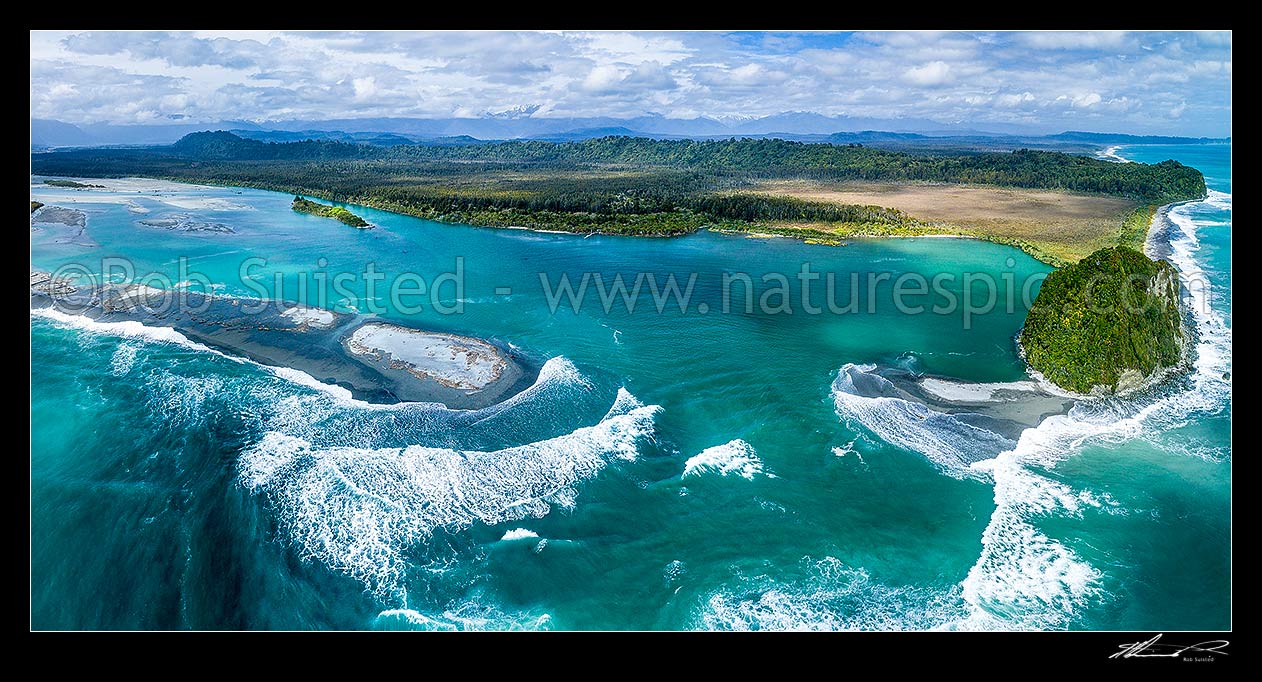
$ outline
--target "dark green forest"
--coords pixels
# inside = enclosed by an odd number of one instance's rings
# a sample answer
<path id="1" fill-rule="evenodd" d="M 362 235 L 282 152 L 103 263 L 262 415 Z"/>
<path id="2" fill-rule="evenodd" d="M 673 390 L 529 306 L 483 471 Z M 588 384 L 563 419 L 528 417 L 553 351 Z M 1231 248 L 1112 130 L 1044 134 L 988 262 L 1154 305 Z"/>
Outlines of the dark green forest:
<path id="1" fill-rule="evenodd" d="M 1165 261 L 1153 261 L 1132 247 L 1120 246 L 1097 251 L 1072 265 L 1054 271 L 1046 278 L 1024 324 L 1020 339 L 1030 365 L 1059 386 L 1084 394 L 1099 384 L 1116 391 L 1122 373 L 1129 369 L 1147 376 L 1159 368 L 1172 366 L 1179 361 L 1183 345 L 1178 273 Z"/>

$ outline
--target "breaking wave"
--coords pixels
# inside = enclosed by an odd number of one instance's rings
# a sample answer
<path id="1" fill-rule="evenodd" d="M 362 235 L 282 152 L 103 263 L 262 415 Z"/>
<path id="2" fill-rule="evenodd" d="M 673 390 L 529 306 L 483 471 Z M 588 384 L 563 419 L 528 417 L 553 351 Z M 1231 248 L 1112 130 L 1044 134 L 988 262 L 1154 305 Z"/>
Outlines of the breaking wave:
<path id="1" fill-rule="evenodd" d="M 399 595 L 407 572 L 406 550 L 430 538 L 436 530 L 461 530 L 477 523 L 493 524 L 547 515 L 554 506 L 573 506 L 577 483 L 594 476 L 612 461 L 635 459 L 639 440 L 651 435 L 657 406 L 632 406 L 633 399 L 622 389 L 614 409 L 599 423 L 556 438 L 495 451 L 473 451 L 412 445 L 400 448 L 315 447 L 307 440 L 271 430 L 243 453 L 237 464 L 241 480 L 249 490 L 266 495 L 299 554 L 354 577 L 380 596 Z"/>
<path id="2" fill-rule="evenodd" d="M 686 461 L 681 478 L 700 475 L 707 472 L 713 472 L 722 476 L 737 475 L 751 481 L 758 475 L 765 475 L 774 479 L 775 475 L 764 471 L 763 463 L 752 446 L 744 440 L 736 439 L 724 444 L 707 448 Z"/>
<path id="3" fill-rule="evenodd" d="M 1014 445 L 1013 441 L 996 433 L 966 422 L 961 417 L 936 411 L 923 404 L 893 396 L 889 380 L 875 373 L 876 365 L 859 365 L 848 363 L 841 368 L 832 386 L 832 394 L 836 411 L 847 424 L 861 431 L 866 430 L 888 443 L 923 455 L 949 475 L 958 478 L 979 477 L 979 472 L 971 467 L 973 463 L 991 458 Z"/>

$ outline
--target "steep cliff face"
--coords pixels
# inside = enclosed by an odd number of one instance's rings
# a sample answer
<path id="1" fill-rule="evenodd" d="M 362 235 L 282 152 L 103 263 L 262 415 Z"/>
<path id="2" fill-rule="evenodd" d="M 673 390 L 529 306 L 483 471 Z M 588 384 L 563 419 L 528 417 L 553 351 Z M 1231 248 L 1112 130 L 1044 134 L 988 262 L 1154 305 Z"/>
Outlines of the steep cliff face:
<path id="1" fill-rule="evenodd" d="M 1080 393 L 1102 394 L 1120 392 L 1140 385 L 1155 373 L 1179 363 L 1185 343 L 1178 274 L 1168 262 L 1152 260 L 1132 248 L 1122 246 L 1098 250 L 1077 263 L 1049 274 L 1030 310 L 1019 340 L 1030 365 L 1057 386 Z"/>

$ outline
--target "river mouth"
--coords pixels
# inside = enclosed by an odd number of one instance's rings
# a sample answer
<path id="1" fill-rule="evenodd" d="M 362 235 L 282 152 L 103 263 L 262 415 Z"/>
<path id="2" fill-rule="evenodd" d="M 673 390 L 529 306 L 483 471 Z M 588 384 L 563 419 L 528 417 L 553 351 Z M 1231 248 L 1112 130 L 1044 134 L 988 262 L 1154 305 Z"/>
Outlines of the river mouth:
<path id="1" fill-rule="evenodd" d="M 705 233 L 669 240 L 573 236 L 443 225 L 360 208 L 379 228 L 363 232 L 293 214 L 290 194 L 172 185 L 162 195 L 32 187 L 33 198 L 82 208 L 97 248 L 57 243 L 51 230 L 32 234 L 31 262 L 46 270 L 117 255 L 179 283 L 176 254 L 244 304 L 254 301 L 236 277 L 242 258 L 268 256 L 260 283 L 287 275 L 285 294 L 262 325 L 291 331 L 245 329 L 226 322 L 181 334 L 197 344 L 150 339 L 177 335 L 162 325 L 122 334 L 129 312 L 85 313 L 69 324 L 32 309 L 32 470 L 33 624 L 69 628 L 328 628 L 791 629 L 1109 629 L 1216 626 L 1230 623 L 1230 396 L 1216 381 L 1203 399 L 1173 386 L 1230 371 L 1230 339 L 1217 351 L 1227 364 L 1137 396 L 1079 400 L 1077 411 L 1021 388 L 1031 380 L 1012 343 L 1025 309 L 1005 311 L 1007 271 L 1019 282 L 1046 269 L 1009 246 L 947 239 L 859 240 L 841 249 Z M 486 409 L 445 409 L 435 396 L 412 403 L 381 383 L 339 383 L 316 358 L 307 373 L 287 372 L 316 338 L 341 355 L 345 338 L 378 318 L 326 311 L 288 285 L 324 256 L 331 271 L 357 272 L 369 260 L 386 272 L 446 273 L 463 254 L 470 282 L 462 318 L 404 317 L 398 326 L 481 336 L 539 379 Z M 740 287 L 730 315 L 717 295 L 724 272 L 786 273 L 798 301 L 797 270 L 809 259 L 813 270 L 837 273 L 839 303 L 849 300 L 848 273 L 890 272 L 883 291 L 903 272 L 991 272 L 1000 286 L 997 309 L 963 330 L 959 316 L 899 314 L 879 298 L 876 312 L 841 315 L 743 313 Z M 655 308 L 646 286 L 638 311 L 548 310 L 538 274 L 639 273 L 700 273 L 696 300 L 711 303 L 709 315 Z M 235 229 L 235 233 L 169 230 L 139 224 L 135 209 L 174 210 Z M 839 409 L 833 383 L 847 362 L 856 386 Z M 256 349 L 249 363 L 242 343 L 271 334 L 283 340 Z M 367 292 L 356 290 L 335 310 L 366 309 Z M 354 357 L 342 357 L 343 370 L 380 373 Z M 1204 260 L 1221 228 L 1204 227 Z M 826 307 L 823 283 L 814 281 L 811 301 Z M 1208 221 L 1210 206 L 1175 210 Z M 1215 283 L 1229 281 L 1210 263 L 1203 266 Z M 119 324 L 88 325 L 90 314 Z"/>

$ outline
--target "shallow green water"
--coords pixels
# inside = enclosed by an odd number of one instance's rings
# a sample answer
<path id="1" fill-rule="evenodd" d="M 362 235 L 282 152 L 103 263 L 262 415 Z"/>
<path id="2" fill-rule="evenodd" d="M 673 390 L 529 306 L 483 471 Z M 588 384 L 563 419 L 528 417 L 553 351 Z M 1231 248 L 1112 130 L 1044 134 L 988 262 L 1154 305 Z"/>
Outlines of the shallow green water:
<path id="1" fill-rule="evenodd" d="M 383 316 L 509 342 L 544 366 L 539 384 L 506 406 L 469 414 L 428 405 L 372 406 L 155 333 L 32 315 L 32 624 L 38 628 L 509 628 L 597 629 L 776 628 L 1209 628 L 1229 625 L 1229 389 L 1208 375 L 1126 401 L 1088 406 L 1001 447 L 887 400 L 858 399 L 834 384 L 842 367 L 884 364 L 976 381 L 1003 382 L 1026 378 L 1012 340 L 1024 316 L 1021 287 L 1049 269 L 1014 249 L 982 242 L 940 239 L 859 241 L 837 248 L 705 233 L 669 240 L 543 234 L 442 225 L 355 206 L 377 229 L 363 231 L 289 210 L 290 196 L 252 190 L 182 187 L 161 195 L 58 189 L 32 183 L 33 199 L 85 210 L 91 246 L 54 243 L 59 231 L 32 234 L 31 265 L 53 270 L 73 262 L 96 274 L 104 257 L 125 256 L 136 269 L 183 281 L 179 257 L 227 294 L 259 295 L 238 273 L 246 258 L 266 258 L 252 281 L 291 300 L 369 311 L 362 272 L 368 262 L 389 281 L 408 270 L 429 283 L 463 259 L 463 292 L 449 282 L 414 315 L 387 304 Z M 1214 308 L 1229 325 L 1230 149 L 1122 150 L 1124 155 L 1188 153 L 1227 199 L 1194 209 Z M 672 302 L 659 314 L 646 282 L 632 314 L 620 302 L 606 312 L 593 289 L 579 308 L 551 312 L 539 273 L 580 283 L 584 273 L 697 280 L 684 313 Z M 891 288 L 902 273 L 955 275 L 941 287 L 959 296 L 965 275 L 994 278 L 997 307 L 985 315 L 900 312 Z M 815 273 L 834 273 L 836 304 L 850 302 L 850 273 L 859 273 L 859 313 L 808 314 L 797 276 L 805 262 Z M 759 307 L 767 273 L 782 273 L 790 284 L 790 314 Z M 744 313 L 744 289 L 723 313 L 723 274 L 740 272 L 756 283 L 753 312 Z M 172 216 L 231 226 L 236 233 L 180 232 L 137 223 Z M 357 275 L 347 289 L 321 299 L 316 273 Z M 811 281 L 811 304 L 825 307 L 827 280 Z M 933 293 L 905 298 L 907 305 L 946 303 Z M 986 284 L 970 288 L 977 307 L 987 302 Z M 438 315 L 434 303 L 464 310 Z M 868 287 L 869 273 L 891 275 Z"/>

